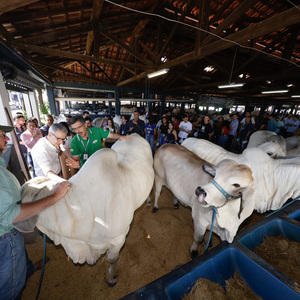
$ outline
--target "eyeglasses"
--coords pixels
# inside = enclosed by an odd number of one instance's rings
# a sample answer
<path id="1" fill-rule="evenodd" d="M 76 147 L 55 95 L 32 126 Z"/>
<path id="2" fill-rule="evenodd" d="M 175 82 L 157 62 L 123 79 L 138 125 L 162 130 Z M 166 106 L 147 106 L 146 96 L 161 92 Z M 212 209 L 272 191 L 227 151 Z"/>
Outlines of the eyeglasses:
<path id="1" fill-rule="evenodd" d="M 53 133 L 52 134 L 57 140 L 61 140 L 63 143 L 68 139 L 66 138 L 62 139 L 64 138 L 59 138 Z"/>
<path id="2" fill-rule="evenodd" d="M 1 133 L 1 134 L 4 139 L 7 137 L 8 137 L 6 133 L 4 132 Z"/>
<path id="3" fill-rule="evenodd" d="M 85 125 L 82 125 L 75 128 L 73 126 L 72 129 L 76 132 L 77 131 Z"/>

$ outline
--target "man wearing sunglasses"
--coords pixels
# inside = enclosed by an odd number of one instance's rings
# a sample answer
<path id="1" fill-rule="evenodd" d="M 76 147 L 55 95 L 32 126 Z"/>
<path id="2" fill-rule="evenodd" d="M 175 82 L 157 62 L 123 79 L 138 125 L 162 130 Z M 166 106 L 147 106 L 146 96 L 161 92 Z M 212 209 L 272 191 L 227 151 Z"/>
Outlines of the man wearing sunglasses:
<path id="1" fill-rule="evenodd" d="M 52 180 L 59 182 L 65 180 L 60 177 L 61 170 L 61 166 L 59 158 L 60 145 L 64 143 L 67 137 L 67 129 L 64 125 L 59 123 L 55 123 L 49 128 L 49 132 L 47 136 L 40 139 L 33 148 L 31 152 L 32 157 L 35 168 L 36 176 L 43 176 L 47 177 Z"/>
<path id="2" fill-rule="evenodd" d="M 59 200 L 65 195 L 70 187 L 70 184 L 67 180 L 59 184 L 53 195 L 47 197 L 34 202 L 26 203 L 21 203 L 21 187 L 15 176 L 4 167 L 4 159 L 0 157 L 0 246 L 0 299 L 21 299 L 22 291 L 26 281 L 26 276 L 30 275 L 28 268 L 32 269 L 31 272 L 35 271 L 38 266 L 33 267 L 32 262 L 28 260 L 25 247 L 23 234 L 16 229 L 13 224 L 26 220 L 39 213 Z M 0 125 L 0 154 L 5 153 L 9 139 L 6 133 L 12 131 L 14 127 Z"/>

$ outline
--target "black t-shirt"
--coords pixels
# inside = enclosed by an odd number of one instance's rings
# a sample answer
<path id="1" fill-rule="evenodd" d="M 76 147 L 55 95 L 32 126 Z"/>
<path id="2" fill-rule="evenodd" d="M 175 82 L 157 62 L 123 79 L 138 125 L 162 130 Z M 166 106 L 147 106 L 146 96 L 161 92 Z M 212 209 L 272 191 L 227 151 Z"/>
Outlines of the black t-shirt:
<path id="1" fill-rule="evenodd" d="M 206 123 L 208 124 L 202 124 L 202 125 L 198 130 L 198 136 L 196 137 L 203 139 L 209 140 L 209 133 L 212 133 L 213 131 L 212 127 L 210 123 Z"/>

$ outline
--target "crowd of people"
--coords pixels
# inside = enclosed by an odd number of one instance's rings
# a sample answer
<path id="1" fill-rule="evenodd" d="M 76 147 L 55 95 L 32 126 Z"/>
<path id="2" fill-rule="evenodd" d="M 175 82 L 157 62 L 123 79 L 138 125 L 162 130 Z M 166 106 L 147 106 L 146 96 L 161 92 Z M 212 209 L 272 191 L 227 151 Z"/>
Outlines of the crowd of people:
<path id="1" fill-rule="evenodd" d="M 26 278 L 39 268 L 39 264 L 33 264 L 28 258 L 22 234 L 14 228 L 14 224 L 20 221 L 25 220 L 37 214 L 63 197 L 70 187 L 70 183 L 66 180 L 76 173 L 85 163 L 93 153 L 104 147 L 109 148 L 119 139 L 130 140 L 130 135 L 135 133 L 145 138 L 149 143 L 154 157 L 157 148 L 167 143 L 174 144 L 181 144 L 187 137 L 193 137 L 210 141 L 221 146 L 230 151 L 243 151 L 246 147 L 252 133 L 258 130 L 269 130 L 286 137 L 294 135 L 299 127 L 300 121 L 297 115 L 288 114 L 284 116 L 276 116 L 265 113 L 262 118 L 258 118 L 249 112 L 241 115 L 234 113 L 230 115 L 228 119 L 221 115 L 197 115 L 185 113 L 181 116 L 165 114 L 158 120 L 156 115 L 148 115 L 145 123 L 140 117 L 139 111 L 135 110 L 133 114 L 133 119 L 129 121 L 126 115 L 121 115 L 121 124 L 114 123 L 112 116 L 106 116 L 101 122 L 100 127 L 93 127 L 91 119 L 88 112 L 84 112 L 82 116 L 73 117 L 66 114 L 66 122 L 55 123 L 51 115 L 46 116 L 46 124 L 40 127 L 36 118 L 30 118 L 26 121 L 22 114 L 18 114 L 14 117 L 15 127 L 4 126 L 0 125 L 0 154 L 5 152 L 9 139 L 6 133 L 14 129 L 18 138 L 21 149 L 32 171 L 33 176 L 43 176 L 60 183 L 53 195 L 32 203 L 20 204 L 21 188 L 17 180 L 3 165 L 3 159 L 0 157 L 0 213 L 1 217 L 0 228 L 0 255 L 5 258 L 1 262 L 1 269 L 6 271 L 0 272 L 0 287 L 1 293 L 4 298 L 20 299 Z M 17 248 L 17 255 L 13 254 Z"/>
<path id="2" fill-rule="evenodd" d="M 107 115 L 101 120 L 100 127 L 93 127 L 93 123 L 88 111 L 83 112 L 82 116 L 74 117 L 66 115 L 66 122 L 61 122 L 60 125 L 55 124 L 52 115 L 46 115 L 46 124 L 39 128 L 37 118 L 29 118 L 26 122 L 23 115 L 19 114 L 14 117 L 15 129 L 20 143 L 21 149 L 32 171 L 33 176 L 46 176 L 53 179 L 52 173 L 67 180 L 73 175 L 95 151 L 103 147 L 110 148 L 121 137 L 136 133 L 145 138 L 149 143 L 154 157 L 156 149 L 166 143 L 181 144 L 186 138 L 191 137 L 208 140 L 230 151 L 241 152 L 246 148 L 251 134 L 258 130 L 265 130 L 272 131 L 285 137 L 294 135 L 300 124 L 299 117 L 290 113 L 283 116 L 275 116 L 266 112 L 261 119 L 247 111 L 243 114 L 233 113 L 226 117 L 216 113 L 212 116 L 208 114 L 198 115 L 185 113 L 181 116 L 164 113 L 160 119 L 155 115 L 146 115 L 145 123 L 140 117 L 140 113 L 136 109 L 131 120 L 125 115 L 121 115 L 121 124 L 116 123 L 111 116 Z M 52 166 L 51 172 L 47 170 Z"/>

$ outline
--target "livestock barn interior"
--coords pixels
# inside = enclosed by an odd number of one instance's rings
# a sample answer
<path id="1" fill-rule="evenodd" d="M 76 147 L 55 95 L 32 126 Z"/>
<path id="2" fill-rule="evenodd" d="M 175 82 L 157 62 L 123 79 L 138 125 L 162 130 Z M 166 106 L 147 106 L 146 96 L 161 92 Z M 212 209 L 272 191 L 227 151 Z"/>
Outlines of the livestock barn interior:
<path id="1" fill-rule="evenodd" d="M 80 112 L 86 108 L 95 116 L 103 114 L 120 114 L 123 105 L 136 106 L 144 105 L 149 112 L 156 111 L 161 116 L 166 107 L 194 108 L 199 114 L 200 108 L 213 104 L 221 110 L 243 106 L 245 110 L 259 106 L 261 114 L 269 107 L 278 112 L 297 111 L 300 107 L 300 0 L 294 0 L 186 0 L 137 1 L 115 0 L 12 0 L 0 2 L 0 115 L 1 125 L 10 125 L 14 112 L 10 104 L 13 93 L 21 94 L 28 117 L 36 116 L 41 124 L 39 106 L 48 102 L 51 114 L 57 116 L 68 112 L 74 113 L 76 104 Z M 173 210 L 171 193 L 167 189 L 162 192 L 161 208 L 157 214 L 152 214 L 150 208 L 140 207 L 136 212 L 128 237 L 120 255 L 120 277 L 117 285 L 111 289 L 103 280 L 107 275 L 107 264 L 104 257 L 93 266 L 76 265 L 69 261 L 62 247 L 49 244 L 47 249 L 50 260 L 47 264 L 40 299 L 118 299 L 139 289 L 183 264 L 190 262 L 189 250 L 193 237 L 193 226 L 190 209 L 182 207 L 177 211 Z M 27 247 L 30 257 L 35 261 L 43 256 L 42 238 L 37 234 L 27 235 Z M 39 282 L 40 272 L 36 272 L 28 281 L 22 299 L 26 300 L 35 297 Z M 19 166 L 10 166 L 22 184 L 25 180 Z M 263 215 L 255 214 L 241 230 L 261 219 Z M 166 299 L 176 299 L 180 293 L 175 290 L 165 295 Z M 7 161 L 18 159 L 12 150 L 6 157 Z M 295 290 L 295 286 L 285 279 L 283 285 Z M 213 236 L 213 247 L 220 243 L 218 236 Z M 291 299 L 299 299 L 300 295 L 290 291 Z M 165 71 L 161 76 L 150 76 L 157 71 Z M 131 298 L 142 297 L 143 289 Z M 275 270 L 275 277 L 280 279 L 282 274 Z M 300 218 L 296 216 L 290 223 L 296 223 Z M 168 279 L 156 285 L 172 282 Z M 197 263 L 201 264 L 206 260 L 201 258 Z M 191 268 L 178 272 L 191 272 Z M 219 88 L 227 84 L 229 88 Z M 180 278 L 177 272 L 174 278 Z"/>

